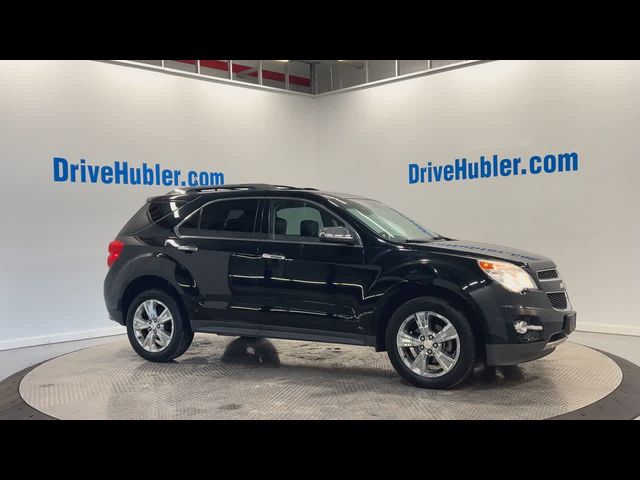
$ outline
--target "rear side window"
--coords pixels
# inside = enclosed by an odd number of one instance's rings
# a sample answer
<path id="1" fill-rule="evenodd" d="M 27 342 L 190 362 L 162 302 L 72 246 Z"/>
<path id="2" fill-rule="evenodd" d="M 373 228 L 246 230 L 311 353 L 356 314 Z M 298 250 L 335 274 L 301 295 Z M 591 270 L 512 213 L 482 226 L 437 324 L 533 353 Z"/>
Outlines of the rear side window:
<path id="1" fill-rule="evenodd" d="M 142 206 L 123 228 L 120 233 L 124 235 L 137 233 L 151 225 L 156 224 L 163 228 L 172 228 L 180 220 L 178 210 L 187 203 L 183 201 L 175 201 L 173 202 L 148 202 Z"/>
<path id="2" fill-rule="evenodd" d="M 235 200 L 227 200 L 210 203 L 189 217 L 179 228 L 180 235 L 210 237 L 253 238 L 258 204 L 258 199 L 239 199 Z"/>

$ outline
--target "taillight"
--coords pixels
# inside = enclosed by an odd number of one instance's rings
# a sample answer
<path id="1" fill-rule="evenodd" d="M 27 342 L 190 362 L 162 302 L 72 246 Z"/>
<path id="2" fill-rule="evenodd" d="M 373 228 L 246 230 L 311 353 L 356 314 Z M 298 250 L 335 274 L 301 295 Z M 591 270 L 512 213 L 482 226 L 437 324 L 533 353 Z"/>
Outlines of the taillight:
<path id="1" fill-rule="evenodd" d="M 119 257 L 124 247 L 124 243 L 118 240 L 114 240 L 109 243 L 108 250 L 109 254 L 107 260 L 107 264 L 110 268 L 113 264 Z"/>

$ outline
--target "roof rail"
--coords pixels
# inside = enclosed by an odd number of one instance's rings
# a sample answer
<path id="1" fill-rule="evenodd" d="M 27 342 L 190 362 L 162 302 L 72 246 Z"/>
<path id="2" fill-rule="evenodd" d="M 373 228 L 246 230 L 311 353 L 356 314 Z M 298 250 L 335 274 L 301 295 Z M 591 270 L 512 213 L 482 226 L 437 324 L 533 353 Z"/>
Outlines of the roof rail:
<path id="1" fill-rule="evenodd" d="M 174 189 L 170 192 L 171 194 L 178 193 L 182 194 L 224 190 L 317 190 L 316 188 L 302 187 L 298 187 L 283 185 L 264 184 L 256 183 L 248 183 L 246 184 L 229 184 L 210 186 L 184 187 Z"/>
<path id="2" fill-rule="evenodd" d="M 308 190 L 315 191 L 319 190 L 317 188 L 307 187 L 301 187 L 282 185 L 267 185 L 269 186 L 274 188 L 274 189 L 295 190 Z"/>

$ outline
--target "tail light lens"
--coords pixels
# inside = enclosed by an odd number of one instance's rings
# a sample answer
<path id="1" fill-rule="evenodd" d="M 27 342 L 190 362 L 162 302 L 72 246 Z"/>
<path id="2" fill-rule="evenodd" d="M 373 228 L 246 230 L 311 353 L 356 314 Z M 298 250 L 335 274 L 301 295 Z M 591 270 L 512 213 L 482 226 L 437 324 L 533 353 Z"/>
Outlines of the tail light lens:
<path id="1" fill-rule="evenodd" d="M 124 243 L 118 240 L 114 240 L 109 243 L 108 250 L 109 254 L 107 260 L 107 264 L 110 268 L 113 264 L 119 257 L 124 247 Z"/>

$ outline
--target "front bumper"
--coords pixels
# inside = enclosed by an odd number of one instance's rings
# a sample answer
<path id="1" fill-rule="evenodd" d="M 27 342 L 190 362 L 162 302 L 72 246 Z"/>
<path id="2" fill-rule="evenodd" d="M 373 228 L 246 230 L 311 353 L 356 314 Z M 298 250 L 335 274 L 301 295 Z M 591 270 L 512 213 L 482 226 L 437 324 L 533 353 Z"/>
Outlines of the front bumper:
<path id="1" fill-rule="evenodd" d="M 522 363 L 540 358 L 550 353 L 575 330 L 576 320 L 576 313 L 569 304 L 567 311 L 553 308 L 544 290 L 532 290 L 524 294 L 514 294 L 493 286 L 473 292 L 485 320 L 485 341 L 486 363 L 490 366 L 502 366 Z M 514 327 L 515 322 L 523 320 L 534 327 L 525 334 L 518 334 Z"/>
<path id="2" fill-rule="evenodd" d="M 547 342 L 539 342 L 520 344 L 486 344 L 486 364 L 489 366 L 505 366 L 523 363 L 541 358 L 553 352 L 558 345 L 565 342 L 568 338 L 567 333 L 565 335 L 556 340 Z"/>
<path id="3" fill-rule="evenodd" d="M 517 343 L 485 344 L 487 366 L 500 366 L 513 365 L 530 361 L 543 357 L 554 351 L 557 346 L 566 341 L 568 337 L 576 328 L 576 312 L 572 311 L 563 313 L 560 323 L 556 321 L 558 312 L 549 313 L 553 321 L 545 321 L 545 317 L 539 310 L 535 319 L 544 328 L 539 333 L 539 339 L 524 336 L 520 336 Z"/>

